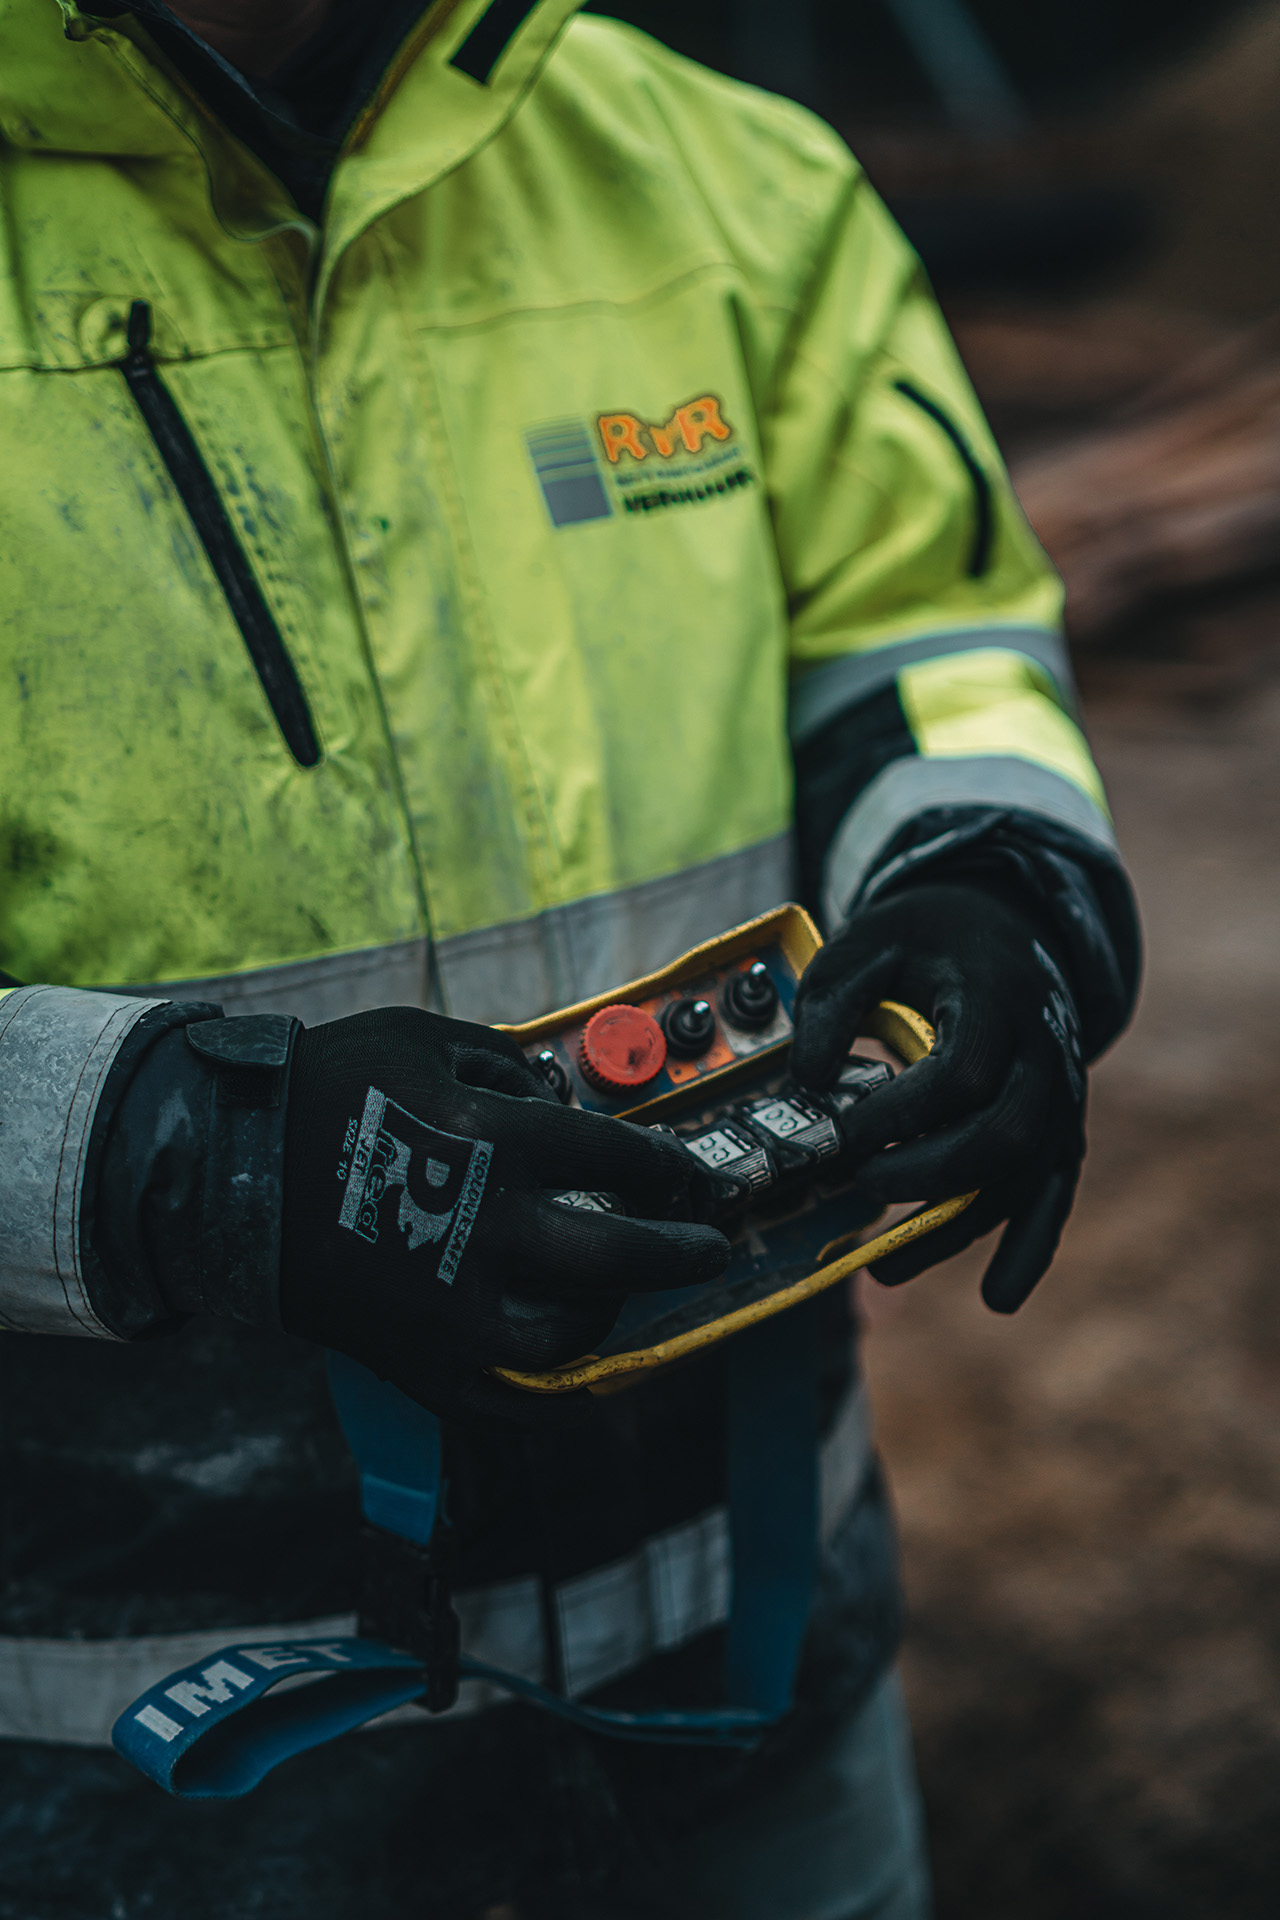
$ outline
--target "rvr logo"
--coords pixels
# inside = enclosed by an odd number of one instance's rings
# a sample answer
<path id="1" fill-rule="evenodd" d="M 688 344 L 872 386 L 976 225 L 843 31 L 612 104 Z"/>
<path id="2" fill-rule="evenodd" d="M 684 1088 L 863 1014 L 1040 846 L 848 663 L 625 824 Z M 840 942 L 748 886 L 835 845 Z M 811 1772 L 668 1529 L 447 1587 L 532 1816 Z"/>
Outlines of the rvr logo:
<path id="1" fill-rule="evenodd" d="M 653 451 L 663 459 L 673 458 L 681 449 L 689 453 L 698 453 L 707 437 L 722 441 L 732 438 L 732 428 L 722 417 L 719 400 L 713 395 L 705 395 L 677 408 L 666 423 L 645 422 L 638 416 L 628 413 L 601 414 L 597 420 L 597 429 L 610 464 L 617 464 L 624 451 L 637 461 L 645 461 Z"/>

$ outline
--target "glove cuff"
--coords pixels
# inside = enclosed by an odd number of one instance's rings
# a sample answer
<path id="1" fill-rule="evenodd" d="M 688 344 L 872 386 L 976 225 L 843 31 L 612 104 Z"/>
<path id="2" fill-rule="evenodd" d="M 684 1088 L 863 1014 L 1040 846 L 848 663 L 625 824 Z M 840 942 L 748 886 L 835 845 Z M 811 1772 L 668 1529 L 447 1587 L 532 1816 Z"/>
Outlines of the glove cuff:
<path id="1" fill-rule="evenodd" d="M 981 875 L 1008 888 L 1006 899 L 1018 896 L 1053 934 L 1080 1013 L 1085 1059 L 1092 1062 L 1111 1042 L 1131 1017 L 1141 971 L 1141 937 L 1132 892 L 1118 858 L 1032 814 L 992 809 L 943 809 L 922 815 L 890 845 L 857 899 L 861 907 L 916 885 L 968 883 Z"/>
<path id="2" fill-rule="evenodd" d="M 199 1230 L 199 1252 L 196 1273 L 200 1307 L 206 1312 L 255 1325 L 279 1326 L 286 1100 L 290 1066 L 300 1022 L 284 1014 L 263 1014 L 203 1021 L 187 1026 L 184 1037 L 210 1075 L 208 1145 Z"/>
<path id="3" fill-rule="evenodd" d="M 157 1009 L 130 1058 L 122 1055 L 90 1147 L 82 1251 L 97 1314 L 114 1336 L 137 1340 L 170 1331 L 186 1316 L 201 1312 L 254 1325 L 278 1326 L 286 1095 L 297 1021 L 281 1014 L 225 1018 L 209 1003 L 189 1003 Z"/>

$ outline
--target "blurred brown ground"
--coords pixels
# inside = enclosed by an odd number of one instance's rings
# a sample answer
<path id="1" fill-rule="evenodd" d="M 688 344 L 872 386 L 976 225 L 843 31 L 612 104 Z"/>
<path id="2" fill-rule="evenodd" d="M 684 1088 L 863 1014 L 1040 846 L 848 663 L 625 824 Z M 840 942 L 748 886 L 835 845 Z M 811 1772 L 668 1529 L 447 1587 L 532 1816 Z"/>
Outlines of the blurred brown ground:
<path id="1" fill-rule="evenodd" d="M 1148 946 L 1146 985 L 1135 1026 L 1094 1073 L 1090 1154 L 1079 1204 L 1053 1271 L 1019 1317 L 1002 1322 L 979 1305 L 977 1253 L 891 1293 L 863 1284 L 869 1371 L 903 1534 L 911 1622 L 905 1664 L 932 1827 L 941 1920 L 1273 1920 L 1280 1911 L 1280 745 L 1280 350 L 1272 317 L 1280 296 L 1280 7 L 1246 18 L 1222 46 L 1151 85 L 1109 126 L 1052 135 L 1059 177 L 1120 164 L 1166 182 L 1170 237 L 1119 286 L 1088 302 L 959 301 L 951 311 L 961 348 L 1010 454 L 1030 515 L 1066 573 L 1087 720 L 1140 897 Z"/>
<path id="2" fill-rule="evenodd" d="M 1050 1278 L 1012 1322 L 989 1315 L 976 1298 L 980 1259 L 967 1256 L 897 1292 L 870 1298 L 868 1356 L 879 1428 L 900 1512 L 911 1618 L 906 1668 L 932 1825 L 943 1917 L 1274 1916 L 1280 1906 L 1280 1233 L 1277 947 L 1280 943 L 1280 664 L 1266 692 L 1225 707 L 1095 701 L 1090 724 L 1141 900 L 1149 945 L 1147 984 L 1136 1025 L 1094 1076 L 1091 1152 L 1079 1205 Z"/>

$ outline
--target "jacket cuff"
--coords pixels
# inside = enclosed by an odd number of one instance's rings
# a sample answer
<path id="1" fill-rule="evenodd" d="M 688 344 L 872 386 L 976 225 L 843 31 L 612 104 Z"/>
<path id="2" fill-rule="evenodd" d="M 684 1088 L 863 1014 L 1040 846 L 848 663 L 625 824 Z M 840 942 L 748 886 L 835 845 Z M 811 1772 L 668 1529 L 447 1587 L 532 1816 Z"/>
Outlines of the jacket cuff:
<path id="1" fill-rule="evenodd" d="M 18 988 L 0 997 L 0 1328 L 31 1333 L 117 1338 L 93 1310 L 81 1261 L 80 1230 L 85 1163 L 91 1131 L 108 1072 L 128 1034 L 147 1013 L 165 1002 L 62 987 L 37 985 Z"/>

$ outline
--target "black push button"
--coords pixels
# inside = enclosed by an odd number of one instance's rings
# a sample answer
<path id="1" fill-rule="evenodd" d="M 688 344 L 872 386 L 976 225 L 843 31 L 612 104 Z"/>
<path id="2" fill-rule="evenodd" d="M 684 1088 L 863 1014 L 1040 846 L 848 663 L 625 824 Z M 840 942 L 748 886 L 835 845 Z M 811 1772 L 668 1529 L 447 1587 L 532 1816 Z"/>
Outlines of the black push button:
<path id="1" fill-rule="evenodd" d="M 670 1003 L 662 1012 L 660 1020 L 671 1053 L 680 1058 L 693 1059 L 705 1053 L 715 1039 L 716 1023 L 714 1011 L 706 999 L 685 997 Z"/>
<path id="2" fill-rule="evenodd" d="M 777 1013 L 779 1001 L 778 990 L 763 962 L 757 961 L 745 970 L 736 972 L 726 981 L 721 998 L 722 1011 L 726 1019 L 739 1028 L 754 1030 L 769 1026 Z"/>

